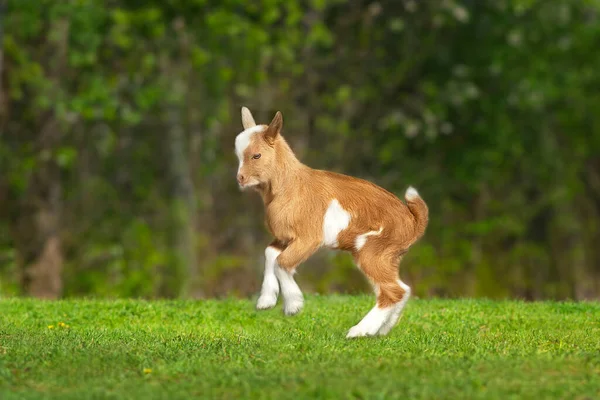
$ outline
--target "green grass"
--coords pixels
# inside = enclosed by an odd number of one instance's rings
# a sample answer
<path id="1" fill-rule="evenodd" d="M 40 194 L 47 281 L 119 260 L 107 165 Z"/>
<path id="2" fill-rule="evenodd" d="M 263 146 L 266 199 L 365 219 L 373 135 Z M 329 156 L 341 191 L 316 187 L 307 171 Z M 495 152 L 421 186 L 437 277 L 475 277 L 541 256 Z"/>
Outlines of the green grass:
<path id="1" fill-rule="evenodd" d="M 534 303 L 463 300 L 411 300 L 399 324 L 388 337 L 347 340 L 344 335 L 372 306 L 372 297 L 328 296 L 309 296 L 304 311 L 295 317 L 283 317 L 280 307 L 264 312 L 255 312 L 251 302 L 238 300 L 216 301 L 70 301 L 0 300 L 0 398 L 4 400 L 45 398 L 78 399 L 98 398 L 173 399 L 207 398 L 216 399 L 298 399 L 302 398 L 427 399 L 501 399 L 514 398 L 537 399 L 600 399 L 600 303 Z M 57 327 L 61 321 L 70 327 Z"/>

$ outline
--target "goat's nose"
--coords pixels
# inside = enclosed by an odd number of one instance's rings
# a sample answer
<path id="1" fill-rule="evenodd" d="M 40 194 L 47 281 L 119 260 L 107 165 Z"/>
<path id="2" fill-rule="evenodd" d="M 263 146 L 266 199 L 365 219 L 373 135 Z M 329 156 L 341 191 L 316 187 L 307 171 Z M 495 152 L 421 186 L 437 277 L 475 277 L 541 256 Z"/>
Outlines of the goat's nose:
<path id="1" fill-rule="evenodd" d="M 237 176 L 237 180 L 239 184 L 243 184 L 242 183 L 244 179 L 244 176 L 242 174 L 238 174 Z"/>

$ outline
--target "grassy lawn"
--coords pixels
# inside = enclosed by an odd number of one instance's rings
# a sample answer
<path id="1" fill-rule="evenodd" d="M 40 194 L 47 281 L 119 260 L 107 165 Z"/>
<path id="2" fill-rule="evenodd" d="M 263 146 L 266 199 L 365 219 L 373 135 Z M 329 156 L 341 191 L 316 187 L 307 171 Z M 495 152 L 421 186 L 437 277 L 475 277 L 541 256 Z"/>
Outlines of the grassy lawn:
<path id="1" fill-rule="evenodd" d="M 410 300 L 398 326 L 385 338 L 344 339 L 347 330 L 362 318 L 372 305 L 372 297 L 328 296 L 309 296 L 302 313 L 294 317 L 283 317 L 280 306 L 273 310 L 256 313 L 251 302 L 239 300 L 194 302 L 190 301 L 68 301 L 0 300 L 0 398 L 4 400 L 41 398 L 84 399 L 92 398 L 183 399 L 198 397 L 217 399 L 277 398 L 450 399 L 498 399 L 515 398 L 538 399 L 600 399 L 600 303 L 533 303 L 466 300 Z"/>

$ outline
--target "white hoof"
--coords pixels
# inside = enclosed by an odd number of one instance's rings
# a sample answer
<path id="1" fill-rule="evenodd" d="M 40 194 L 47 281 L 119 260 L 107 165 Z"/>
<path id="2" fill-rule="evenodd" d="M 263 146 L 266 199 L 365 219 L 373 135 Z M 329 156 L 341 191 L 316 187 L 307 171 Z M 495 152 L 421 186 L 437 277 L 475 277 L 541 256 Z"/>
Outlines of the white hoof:
<path id="1" fill-rule="evenodd" d="M 362 337 L 373 336 L 374 334 L 364 329 L 365 328 L 359 325 L 356 325 L 351 328 L 346 336 L 346 338 L 353 338 Z"/>
<path id="2" fill-rule="evenodd" d="M 276 305 L 277 301 L 277 296 L 271 295 L 261 295 L 258 300 L 256 304 L 257 311 L 258 310 L 265 310 L 273 308 Z"/>
<path id="3" fill-rule="evenodd" d="M 374 324 L 372 325 L 368 325 L 364 323 L 359 323 L 350 329 L 346 337 L 349 338 L 362 337 L 375 336 L 380 329 L 380 326 Z"/>
<path id="4" fill-rule="evenodd" d="M 346 338 L 353 338 L 365 336 L 364 332 L 361 330 L 359 326 L 353 326 L 348 332 L 346 336 Z"/>
<path id="5" fill-rule="evenodd" d="M 347 338 L 370 336 L 375 336 L 389 318 L 393 309 L 392 307 L 380 308 L 376 305 L 359 323 L 350 329 L 347 335 Z"/>
<path id="6" fill-rule="evenodd" d="M 298 298 L 296 297 L 292 299 L 285 299 L 284 304 L 284 311 L 285 315 L 290 316 L 294 315 L 298 313 L 302 310 L 303 306 L 303 301 L 302 297 Z"/>

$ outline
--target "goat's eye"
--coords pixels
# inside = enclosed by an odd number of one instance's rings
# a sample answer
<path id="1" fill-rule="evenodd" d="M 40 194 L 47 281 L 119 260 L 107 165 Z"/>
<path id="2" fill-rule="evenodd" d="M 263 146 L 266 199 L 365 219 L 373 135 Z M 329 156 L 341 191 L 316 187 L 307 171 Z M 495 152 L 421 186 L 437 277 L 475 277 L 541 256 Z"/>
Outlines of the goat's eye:
<path id="1" fill-rule="evenodd" d="M 252 159 L 259 159 L 261 156 L 261 154 L 254 154 L 252 157 Z"/>

